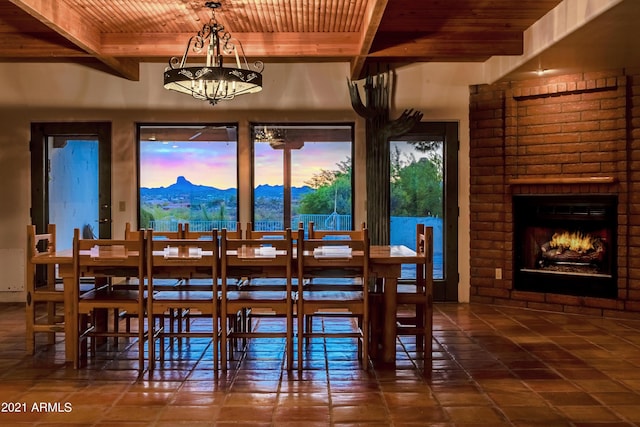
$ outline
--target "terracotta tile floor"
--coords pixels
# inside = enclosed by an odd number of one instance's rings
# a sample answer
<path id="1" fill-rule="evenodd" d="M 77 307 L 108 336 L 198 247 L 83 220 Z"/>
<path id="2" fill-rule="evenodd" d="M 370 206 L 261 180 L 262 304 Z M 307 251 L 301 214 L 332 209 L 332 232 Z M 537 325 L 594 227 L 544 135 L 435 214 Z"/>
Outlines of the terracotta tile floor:
<path id="1" fill-rule="evenodd" d="M 73 425 L 82 426 L 348 426 L 545 426 L 606 427 L 640 425 L 640 320 L 617 320 L 472 304 L 436 304 L 432 365 L 423 372 L 423 362 L 415 359 L 410 340 L 398 342 L 398 369 L 360 371 L 352 348 L 338 342 L 314 343 L 308 351 L 309 367 L 301 376 L 283 371 L 283 344 L 277 341 L 253 343 L 240 365 L 216 377 L 212 371 L 209 341 L 196 339 L 171 353 L 163 368 L 138 378 L 134 351 L 119 353 L 117 362 L 98 357 L 88 368 L 76 371 L 63 363 L 62 345 L 41 345 L 35 357 L 24 356 L 24 310 L 20 304 L 0 304 L 0 391 L 1 399 L 0 426 L 36 425 L 41 426 Z M 27 412 L 14 413 L 16 403 Z M 36 411 L 43 402 L 49 411 Z"/>

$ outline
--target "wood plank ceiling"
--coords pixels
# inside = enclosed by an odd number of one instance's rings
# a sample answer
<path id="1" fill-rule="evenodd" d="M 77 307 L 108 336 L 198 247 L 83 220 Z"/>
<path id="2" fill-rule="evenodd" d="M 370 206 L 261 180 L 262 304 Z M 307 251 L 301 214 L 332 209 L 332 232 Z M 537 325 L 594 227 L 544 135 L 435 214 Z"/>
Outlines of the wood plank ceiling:
<path id="1" fill-rule="evenodd" d="M 563 0 L 222 0 L 222 7 L 216 11 L 216 19 L 241 43 L 248 58 L 271 62 L 351 62 L 351 79 L 359 79 L 380 65 L 396 67 L 417 62 L 480 62 L 496 55 L 519 55 L 523 53 L 523 31 Z M 132 80 L 138 80 L 140 62 L 167 62 L 171 56 L 182 56 L 188 40 L 211 18 L 211 10 L 204 6 L 205 0 L 0 0 L 0 62 L 73 62 L 86 64 Z"/>

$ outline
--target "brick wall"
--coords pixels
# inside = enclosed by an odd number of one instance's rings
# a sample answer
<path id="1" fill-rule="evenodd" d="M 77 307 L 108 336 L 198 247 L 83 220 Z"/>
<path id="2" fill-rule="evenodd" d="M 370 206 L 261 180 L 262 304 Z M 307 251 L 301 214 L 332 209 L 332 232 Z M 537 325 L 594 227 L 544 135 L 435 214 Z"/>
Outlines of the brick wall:
<path id="1" fill-rule="evenodd" d="M 584 73 L 470 87 L 470 183 L 471 301 L 491 303 L 567 312 L 636 317 L 640 316 L 640 73 L 640 72 L 616 70 L 597 73 Z M 618 295 L 617 300 L 519 291 L 513 289 L 513 236 L 512 195 L 529 194 L 616 194 L 619 200 L 617 237 L 618 245 Z M 502 269 L 502 279 L 495 279 L 497 267 Z"/>

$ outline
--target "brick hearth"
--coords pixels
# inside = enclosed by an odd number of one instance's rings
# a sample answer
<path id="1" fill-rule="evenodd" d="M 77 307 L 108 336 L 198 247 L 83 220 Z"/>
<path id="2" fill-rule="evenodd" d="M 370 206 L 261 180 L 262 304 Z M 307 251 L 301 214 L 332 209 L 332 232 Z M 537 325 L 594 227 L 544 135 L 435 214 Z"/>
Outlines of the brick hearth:
<path id="1" fill-rule="evenodd" d="M 577 313 L 618 316 L 623 315 L 636 317 L 640 312 L 640 187 L 640 153 L 640 130 L 640 70 L 616 70 L 600 73 L 578 74 L 470 87 L 470 123 L 471 301 Z M 617 298 L 610 299 L 518 291 L 513 288 L 513 236 L 512 197 L 516 194 L 612 194 L 618 196 L 617 235 Z M 496 268 L 502 269 L 502 279 L 496 279 Z"/>

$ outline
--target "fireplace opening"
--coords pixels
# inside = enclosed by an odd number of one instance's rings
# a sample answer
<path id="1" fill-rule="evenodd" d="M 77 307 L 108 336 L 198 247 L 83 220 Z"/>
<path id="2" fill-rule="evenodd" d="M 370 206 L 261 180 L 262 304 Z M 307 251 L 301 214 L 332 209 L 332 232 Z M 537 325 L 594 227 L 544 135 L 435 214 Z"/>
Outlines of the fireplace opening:
<path id="1" fill-rule="evenodd" d="M 517 195 L 513 199 L 514 227 L 514 288 L 518 290 L 606 298 L 615 298 L 617 294 L 616 273 L 616 263 L 617 197 L 612 195 Z"/>

